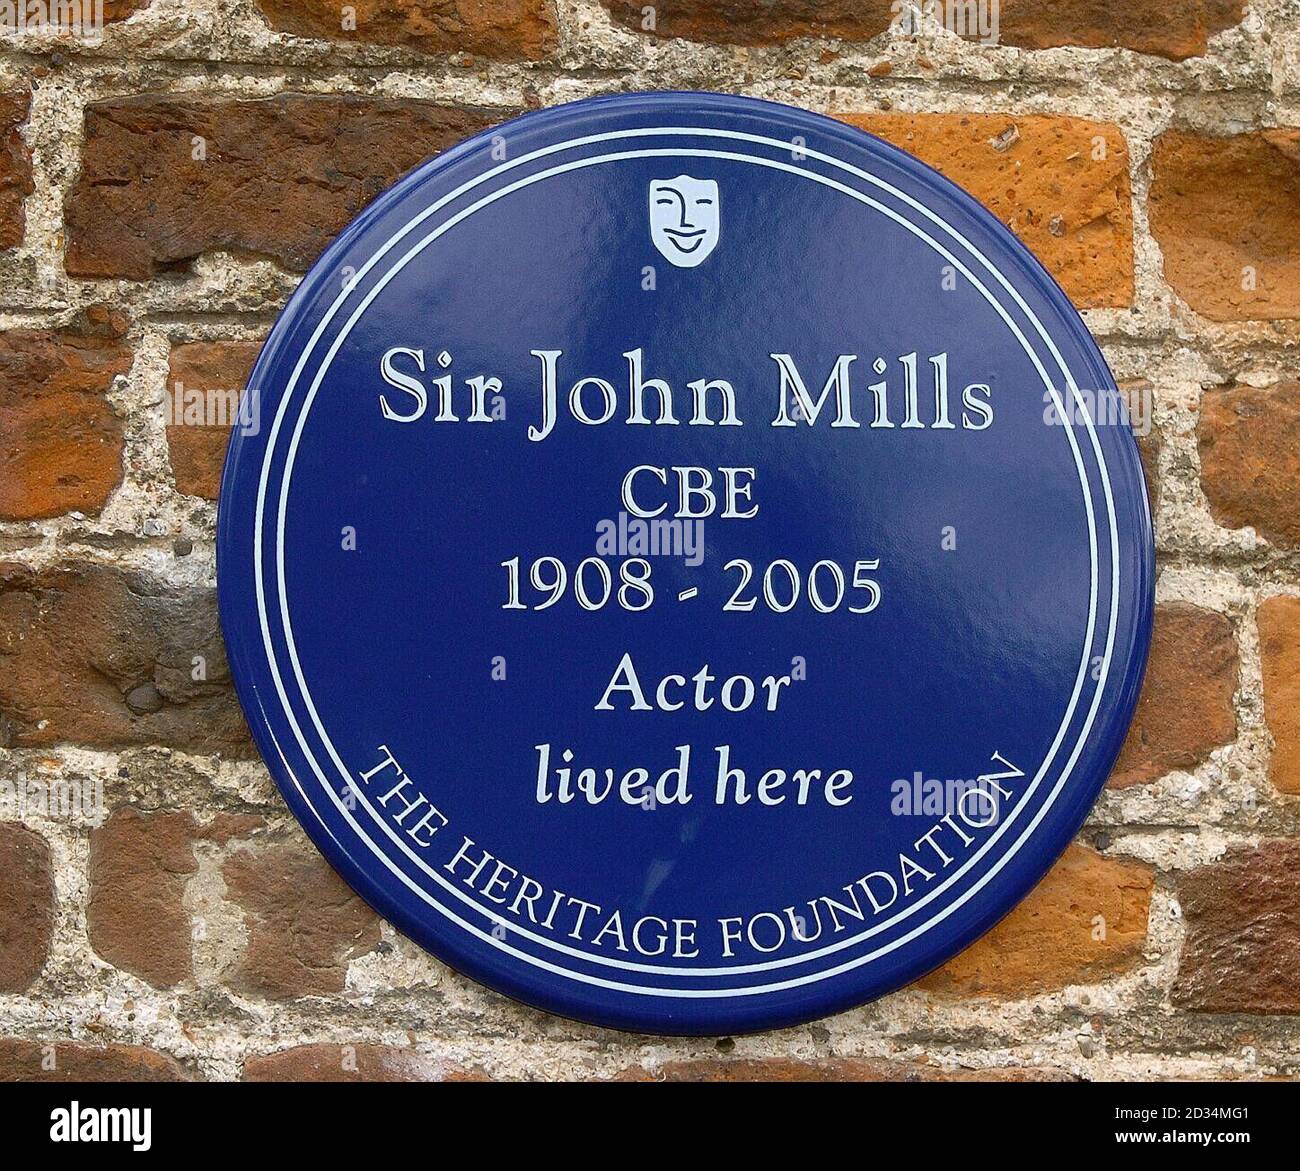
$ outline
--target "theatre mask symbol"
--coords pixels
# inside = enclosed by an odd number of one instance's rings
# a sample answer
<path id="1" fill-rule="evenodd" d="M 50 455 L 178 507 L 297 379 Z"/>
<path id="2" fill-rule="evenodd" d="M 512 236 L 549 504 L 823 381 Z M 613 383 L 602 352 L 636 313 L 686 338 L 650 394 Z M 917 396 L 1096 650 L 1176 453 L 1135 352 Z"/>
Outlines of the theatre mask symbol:
<path id="1" fill-rule="evenodd" d="M 700 180 L 683 174 L 674 178 L 652 180 L 649 186 L 649 212 L 651 236 L 657 250 L 674 266 L 689 268 L 697 267 L 712 253 L 718 242 L 720 231 L 718 183 L 714 180 Z"/>

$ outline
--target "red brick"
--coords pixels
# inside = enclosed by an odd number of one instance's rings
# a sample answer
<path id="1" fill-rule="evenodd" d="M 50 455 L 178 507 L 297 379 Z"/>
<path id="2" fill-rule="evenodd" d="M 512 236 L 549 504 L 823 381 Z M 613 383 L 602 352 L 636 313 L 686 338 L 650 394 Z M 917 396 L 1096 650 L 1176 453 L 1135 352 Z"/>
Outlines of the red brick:
<path id="1" fill-rule="evenodd" d="M 1178 893 L 1186 929 L 1173 996 L 1176 1006 L 1202 1012 L 1277 1014 L 1300 1013 L 1300 842 L 1277 840 L 1262 842 L 1258 847 L 1235 849 L 1218 862 L 1187 872 L 1178 881 Z"/>
<path id="2" fill-rule="evenodd" d="M 1001 0 L 997 30 L 987 24 L 982 30 L 973 19 L 959 26 L 954 18 L 946 22 L 953 31 L 974 40 L 987 40 L 995 30 L 999 44 L 1035 49 L 1069 46 L 1096 48 L 1121 47 L 1178 60 L 1206 53 L 1208 37 L 1242 21 L 1244 0 L 1189 0 L 1174 7 L 1150 0 Z M 604 0 L 616 23 L 658 36 L 743 45 L 780 44 L 801 37 L 835 38 L 856 42 L 871 40 L 887 28 L 901 7 L 892 0 L 669 0 L 652 6 L 657 23 L 646 30 L 643 0 Z M 940 1 L 933 9 L 939 17 L 949 10 L 964 12 L 963 5 Z"/>
<path id="3" fill-rule="evenodd" d="M 1153 877 L 1150 868 L 1138 863 L 1106 857 L 1074 844 L 1025 900 L 975 944 L 920 981 L 918 986 L 933 992 L 1018 997 L 1062 988 L 1067 985 L 1096 982 L 1134 967 L 1139 962 L 1145 942 Z"/>
<path id="4" fill-rule="evenodd" d="M 1270 778 L 1279 791 L 1290 794 L 1300 794 L 1300 597 L 1278 596 L 1264 601 L 1257 613 L 1262 663 L 1265 719 L 1275 742 L 1270 763 Z"/>
<path id="5" fill-rule="evenodd" d="M 1159 461 L 1162 444 L 1162 438 L 1152 419 L 1154 408 L 1154 391 L 1152 383 L 1144 378 L 1120 382 L 1119 388 L 1125 398 L 1129 413 L 1130 423 L 1134 430 L 1153 516 L 1158 509 L 1160 485 L 1159 472 Z"/>
<path id="6" fill-rule="evenodd" d="M 1150 655 L 1134 719 L 1109 782 L 1114 789 L 1149 782 L 1176 769 L 1189 770 L 1206 760 L 1214 749 L 1231 742 L 1236 737 L 1236 720 L 1233 702 L 1238 683 L 1239 664 L 1232 622 L 1220 614 L 1178 601 L 1157 606 Z"/>
<path id="7" fill-rule="evenodd" d="M 88 564 L 75 564 L 37 572 L 20 566 L 0 564 L 0 746 L 33 747 L 68 741 L 102 747 L 159 744 L 197 753 L 221 753 L 238 757 L 253 756 L 253 747 L 232 687 L 217 618 L 215 590 L 200 587 L 172 589 L 139 574 Z M 207 677 L 195 680 L 195 656 L 200 657 Z"/>
<path id="8" fill-rule="evenodd" d="M 944 1069 L 918 1062 L 872 1058 L 827 1058 L 811 1061 L 777 1057 L 752 1059 L 719 1059 L 708 1058 L 667 1062 L 654 1069 L 636 1066 L 620 1073 L 614 1080 L 640 1082 L 704 1082 L 723 1083 L 746 1082 L 962 1082 L 980 1081 L 1001 1082 L 1048 1082 L 1072 1080 L 1071 1075 L 1059 1070 L 1018 1067 L 998 1067 L 986 1069 Z"/>
<path id="9" fill-rule="evenodd" d="M 148 1048 L 120 1044 L 96 1045 L 59 1041 L 38 1041 L 14 1038 L 0 1038 L 0 1082 L 159 1082 L 188 1080 L 188 1074 L 169 1056 Z"/>
<path id="10" fill-rule="evenodd" d="M 40 835 L 17 823 L 0 823 L 0 993 L 22 993 L 41 973 L 49 952 L 56 910 L 57 898 L 48 845 Z"/>
<path id="11" fill-rule="evenodd" d="M 234 851 L 224 866 L 223 873 L 230 897 L 247 913 L 249 936 L 246 952 L 229 982 L 238 990 L 275 999 L 342 992 L 350 959 L 372 950 L 380 941 L 379 919 L 318 854 L 289 845 L 277 845 L 259 849 Z"/>
<path id="12" fill-rule="evenodd" d="M 185 265 L 206 251 L 220 249 L 266 256 L 293 270 L 304 270 L 359 209 L 417 163 L 509 114 L 426 102 L 291 94 L 268 99 L 206 102 L 166 96 L 145 96 L 91 104 L 86 110 L 82 173 L 66 199 L 67 271 L 77 276 L 145 279 L 164 269 Z M 206 141 L 206 159 L 195 160 L 194 137 Z"/>
<path id="13" fill-rule="evenodd" d="M 105 398 L 115 376 L 131 369 L 132 351 L 118 339 L 59 331 L 12 330 L 0 334 L 0 519 L 25 520 L 55 516 L 68 511 L 99 512 L 122 479 L 123 427 Z"/>
<path id="14" fill-rule="evenodd" d="M 173 405 L 171 420 L 166 431 L 177 491 L 214 500 L 218 497 L 221 474 L 231 425 L 237 418 L 233 405 L 243 391 L 261 346 L 257 342 L 220 341 L 180 344 L 171 349 L 167 392 Z M 186 396 L 196 392 L 202 394 L 204 402 L 224 409 L 224 417 L 209 410 L 194 421 L 175 422 L 175 418 L 188 419 L 184 409 Z"/>
<path id="15" fill-rule="evenodd" d="M 1300 383 L 1293 380 L 1264 390 L 1240 384 L 1225 390 L 1210 390 L 1203 395 L 1197 431 L 1203 487 L 1215 521 L 1229 528 L 1252 525 L 1260 536 L 1288 549 L 1300 547 Z"/>
<path id="16" fill-rule="evenodd" d="M 103 19 L 106 24 L 124 21 L 136 12 L 147 8 L 152 0 L 104 0 L 103 11 Z"/>
<path id="17" fill-rule="evenodd" d="M 604 0 L 616 23 L 661 37 L 744 45 L 778 44 L 801 37 L 837 38 L 859 42 L 872 39 L 891 26 L 891 0 L 670 0 L 648 6 L 640 0 Z M 646 7 L 652 8 L 655 20 L 654 28 L 645 29 Z"/>
<path id="18" fill-rule="evenodd" d="M 355 15 L 355 30 L 344 30 L 340 5 L 333 0 L 256 0 L 271 28 L 307 37 L 407 46 L 429 53 L 461 52 L 498 60 L 540 60 L 555 46 L 557 35 L 554 0 L 442 0 L 434 5 L 425 0 L 357 0 L 351 6 Z"/>
<path id="19" fill-rule="evenodd" d="M 188 877 L 197 870 L 192 841 L 194 822 L 189 813 L 159 813 L 145 816 L 130 807 L 116 810 L 104 825 L 91 832 L 89 871 L 91 890 L 87 918 L 91 945 L 103 959 L 160 987 L 170 987 L 191 976 L 191 925 L 181 902 Z"/>
<path id="20" fill-rule="evenodd" d="M 1177 60 L 1205 54 L 1209 37 L 1239 24 L 1244 16 L 1245 0 L 1182 0 L 1176 5 L 1154 0 L 1000 0 L 999 20 L 1000 44 L 1036 49 L 1072 46 L 1095 48 L 1124 48 Z"/>
<path id="21" fill-rule="evenodd" d="M 1129 306 L 1134 294 L 1132 216 L 1126 140 L 1115 125 L 1065 117 L 976 114 L 854 114 L 841 118 L 910 152 L 971 193 L 1013 230 L 1058 280 L 1076 307 Z M 1104 142 L 1104 158 L 1094 158 L 1095 142 Z"/>
<path id="22" fill-rule="evenodd" d="M 34 191 L 30 153 L 20 133 L 20 128 L 28 119 L 31 95 L 28 90 L 0 92 L 0 249 L 11 249 L 22 242 L 25 225 L 24 199 Z"/>
<path id="23" fill-rule="evenodd" d="M 1300 128 L 1281 128 L 1219 138 L 1170 129 L 1155 140 L 1153 148 L 1149 212 L 1151 228 L 1164 256 L 1164 277 L 1193 310 L 1215 321 L 1300 318 Z"/>
<path id="24" fill-rule="evenodd" d="M 298 1046 L 265 1055 L 250 1056 L 244 1063 L 243 1080 L 253 1082 L 452 1082 L 488 1080 L 483 1074 L 446 1061 L 421 1055 L 412 1050 L 365 1043 L 342 1045 L 331 1043 L 317 1043 Z"/>
<path id="25" fill-rule="evenodd" d="M 222 841 L 232 835 L 246 833 L 259 824 L 257 819 L 220 816 L 201 828 L 189 812 L 142 813 L 131 807 L 121 807 L 91 833 L 89 868 L 90 889 L 87 922 L 91 945 L 102 959 L 163 989 L 192 977 L 192 923 L 183 902 L 187 880 L 198 870 L 193 843 L 201 838 Z"/>

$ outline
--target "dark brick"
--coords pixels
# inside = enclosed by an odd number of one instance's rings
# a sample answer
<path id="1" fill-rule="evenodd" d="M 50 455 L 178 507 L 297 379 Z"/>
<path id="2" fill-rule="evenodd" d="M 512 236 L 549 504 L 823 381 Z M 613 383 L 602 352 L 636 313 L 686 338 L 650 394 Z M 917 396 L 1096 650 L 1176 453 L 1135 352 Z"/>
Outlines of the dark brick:
<path id="1" fill-rule="evenodd" d="M 57 904 L 57 897 L 48 844 L 39 834 L 17 823 L 0 823 L 0 993 L 21 993 L 40 975 L 49 953 Z"/>
<path id="2" fill-rule="evenodd" d="M 217 249 L 267 256 L 294 270 L 303 271 L 359 209 L 419 162 L 505 117 L 507 113 L 423 102 L 293 94 L 268 99 L 206 102 L 165 96 L 147 96 L 96 103 L 86 107 L 82 173 L 65 201 L 67 271 L 78 276 L 147 279 L 162 269 L 185 265 L 206 251 Z M 196 161 L 193 138 L 203 138 L 207 157 Z"/>
<path id="3" fill-rule="evenodd" d="M 1154 0 L 1000 0 L 996 30 L 989 21 L 982 29 L 972 13 L 962 24 L 950 21 L 951 30 L 969 39 L 987 41 L 996 33 L 997 43 L 1031 49 L 1073 46 L 1092 48 L 1120 47 L 1177 60 L 1206 53 L 1208 37 L 1240 23 L 1244 12 L 1244 0 L 1189 0 L 1172 7 Z M 858 43 L 876 38 L 897 18 L 904 32 L 911 28 L 902 21 L 906 10 L 892 0 L 667 0 L 648 6 L 640 0 L 604 0 L 615 21 L 626 27 L 661 37 L 749 45 L 780 44 L 801 37 L 834 38 Z M 964 16 L 966 7 L 950 2 L 934 6 L 937 15 L 950 11 Z M 646 7 L 654 12 L 654 26 L 646 28 Z"/>
<path id="4" fill-rule="evenodd" d="M 1270 778 L 1280 792 L 1300 795 L 1300 596 L 1275 596 L 1265 600 L 1257 611 L 1262 665 L 1265 716 L 1274 744 L 1270 760 Z"/>
<path id="5" fill-rule="evenodd" d="M 106 822 L 91 833 L 89 868 L 90 896 L 86 919 L 91 945 L 101 958 L 159 988 L 173 987 L 192 976 L 192 922 L 183 902 L 187 880 L 198 870 L 193 844 L 201 838 L 221 842 L 249 832 L 261 822 L 256 818 L 221 815 L 202 827 L 188 811 L 143 814 L 130 806 L 114 810 Z"/>
<path id="6" fill-rule="evenodd" d="M 30 153 L 20 133 L 20 128 L 28 119 L 31 94 L 26 90 L 0 92 L 0 249 L 10 249 L 22 242 L 25 226 L 24 199 L 34 191 Z"/>
<path id="7" fill-rule="evenodd" d="M 9 747 L 34 747 L 68 741 L 102 747 L 159 744 L 192 752 L 252 756 L 253 747 L 231 684 L 217 617 L 215 590 L 200 587 L 172 589 L 139 574 L 88 564 L 76 564 L 38 572 L 16 565 L 0 565 L 0 709 Z M 163 697 L 164 707 L 153 713 L 134 713 L 126 703 L 128 693 L 150 681 Z M 195 657 L 201 657 L 205 678 L 195 679 Z"/>
<path id="8" fill-rule="evenodd" d="M 1177 889 L 1187 930 L 1172 998 L 1177 1006 L 1203 1012 L 1277 1014 L 1300 1013 L 1300 841 L 1272 840 L 1253 848 L 1236 848 L 1219 861 L 1181 875 Z"/>
<path id="9" fill-rule="evenodd" d="M 61 1041 L 37 1041 L 14 1038 L 0 1038 L 0 1082 L 156 1082 L 188 1080 L 188 1076 L 172 1057 L 148 1048 L 123 1044 L 94 1045 Z"/>
<path id="10" fill-rule="evenodd" d="M 553 0 L 430 0 L 357 0 L 350 6 L 355 16 L 355 29 L 344 29 L 340 5 L 333 0 L 256 0 L 270 27 L 302 36 L 335 40 L 406 46 L 430 53 L 461 52 L 498 60 L 541 60 L 554 46 L 558 35 Z"/>
<path id="11" fill-rule="evenodd" d="M 318 854 L 289 845 L 276 845 L 258 849 L 236 850 L 225 863 L 223 873 L 230 896 L 248 915 L 249 941 L 245 955 L 229 982 L 238 990 L 277 999 L 336 993 L 344 990 L 348 961 L 373 949 L 380 941 L 379 919 Z"/>

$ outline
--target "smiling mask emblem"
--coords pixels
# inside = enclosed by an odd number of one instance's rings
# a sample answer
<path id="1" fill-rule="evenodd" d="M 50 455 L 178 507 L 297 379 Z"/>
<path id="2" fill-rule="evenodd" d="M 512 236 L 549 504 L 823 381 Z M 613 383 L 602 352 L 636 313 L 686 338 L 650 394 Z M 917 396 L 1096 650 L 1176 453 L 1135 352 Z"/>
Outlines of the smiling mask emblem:
<path id="1" fill-rule="evenodd" d="M 649 206 L 651 237 L 658 251 L 675 266 L 689 268 L 697 267 L 712 253 L 718 241 L 720 232 L 718 183 L 713 180 L 700 180 L 681 174 L 675 178 L 652 180 L 649 187 Z"/>

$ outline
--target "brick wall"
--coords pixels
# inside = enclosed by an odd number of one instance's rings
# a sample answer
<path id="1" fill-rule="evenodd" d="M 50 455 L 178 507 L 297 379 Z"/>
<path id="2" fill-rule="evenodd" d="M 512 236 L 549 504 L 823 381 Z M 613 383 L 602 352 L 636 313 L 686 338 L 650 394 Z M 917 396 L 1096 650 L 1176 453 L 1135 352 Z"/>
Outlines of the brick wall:
<path id="1" fill-rule="evenodd" d="M 105 820 L 31 801 L 0 816 L 0 1077 L 734 1078 L 1252 1078 L 1300 1074 L 1300 5 L 1295 1 L 1001 0 L 999 46 L 933 28 L 892 29 L 890 0 L 663 0 L 648 24 L 640 0 L 356 0 L 356 31 L 344 31 L 334 0 L 117 0 L 102 45 L 88 48 L 35 34 L 0 46 L 0 784 L 102 796 Z M 169 387 L 237 388 L 273 316 L 318 251 L 363 203 L 424 156 L 517 111 L 593 94 L 651 88 L 722 88 L 834 113 L 903 145 L 975 192 L 1038 252 L 1082 309 L 1119 379 L 1154 399 L 1153 431 L 1142 443 L 1156 506 L 1160 572 L 1155 650 L 1135 726 L 1110 786 L 1060 866 L 995 933 L 911 989 L 831 1020 L 760 1037 L 678 1041 L 622 1036 L 527 1011 L 449 972 L 375 918 L 303 840 L 254 755 L 230 686 L 214 614 L 214 503 L 224 432 L 165 421 L 157 407 Z"/>

